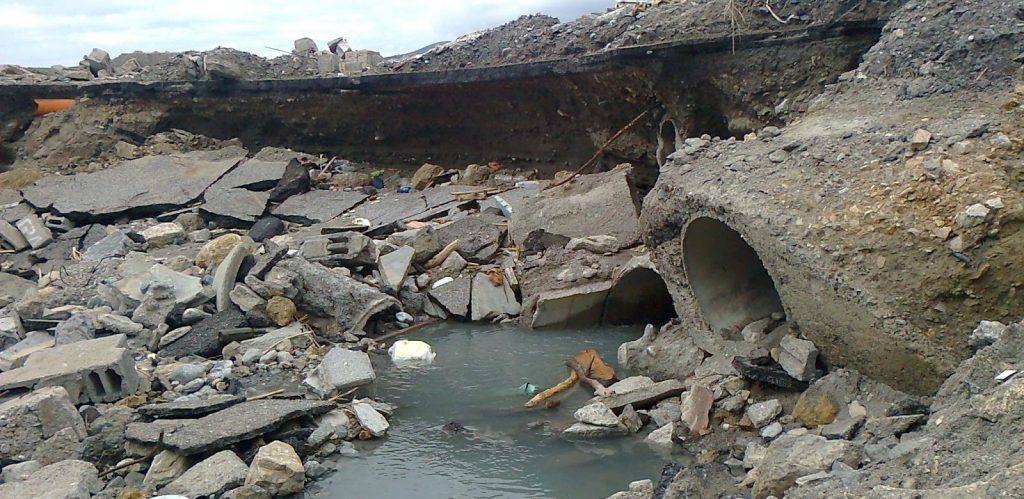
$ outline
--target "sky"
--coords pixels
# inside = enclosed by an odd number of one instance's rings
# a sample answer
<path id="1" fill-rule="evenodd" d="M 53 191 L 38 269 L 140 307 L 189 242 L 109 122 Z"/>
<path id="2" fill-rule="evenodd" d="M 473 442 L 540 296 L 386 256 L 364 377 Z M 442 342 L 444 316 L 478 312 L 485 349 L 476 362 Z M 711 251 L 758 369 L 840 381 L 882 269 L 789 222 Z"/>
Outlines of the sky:
<path id="1" fill-rule="evenodd" d="M 295 38 L 310 37 L 323 49 L 328 41 L 337 37 L 346 37 L 353 49 L 374 49 L 386 56 L 409 52 L 438 41 L 451 40 L 460 35 L 503 24 L 524 14 L 545 13 L 566 21 L 591 12 L 601 12 L 614 5 L 614 0 L 385 0 L 369 1 L 343 0 L 332 2 L 305 0 L 169 0 L 165 1 L 119 0 L 0 0 L 0 64 L 46 67 L 56 64 L 75 65 L 94 47 L 106 50 L 113 57 L 123 52 L 206 50 L 219 46 L 230 47 L 267 56 L 281 55 L 266 46 L 291 51 Z"/>

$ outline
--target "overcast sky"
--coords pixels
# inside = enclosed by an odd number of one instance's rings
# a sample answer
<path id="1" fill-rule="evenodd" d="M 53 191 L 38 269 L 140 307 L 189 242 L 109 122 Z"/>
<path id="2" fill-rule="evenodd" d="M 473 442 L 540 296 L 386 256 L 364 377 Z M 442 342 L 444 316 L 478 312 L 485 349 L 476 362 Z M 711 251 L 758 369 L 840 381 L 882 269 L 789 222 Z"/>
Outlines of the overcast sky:
<path id="1" fill-rule="evenodd" d="M 165 1 L 119 0 L 0 0 L 0 62 L 29 66 L 74 65 L 94 46 L 106 50 L 113 56 L 134 50 L 163 51 L 206 50 L 222 45 L 268 56 L 279 55 L 265 46 L 290 50 L 294 39 L 309 36 L 323 49 L 327 41 L 339 36 L 347 38 L 353 48 L 377 50 L 386 56 L 411 51 L 437 41 L 450 40 L 462 34 L 502 24 L 524 14 L 545 13 L 566 21 L 590 12 L 601 12 L 614 4 L 614 0 L 385 0 L 367 1 L 345 0 L 330 2 L 307 0 L 171 0 Z"/>

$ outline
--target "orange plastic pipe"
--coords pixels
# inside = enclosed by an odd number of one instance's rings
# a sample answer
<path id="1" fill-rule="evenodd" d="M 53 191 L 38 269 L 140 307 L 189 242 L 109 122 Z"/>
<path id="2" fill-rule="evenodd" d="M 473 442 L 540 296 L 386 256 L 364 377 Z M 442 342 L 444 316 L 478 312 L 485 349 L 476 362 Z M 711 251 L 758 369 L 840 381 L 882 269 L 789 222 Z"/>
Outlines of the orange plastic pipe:
<path id="1" fill-rule="evenodd" d="M 62 110 L 72 106 L 76 103 L 74 99 L 33 99 L 36 104 L 36 109 L 33 116 L 41 116 L 53 112 Z"/>

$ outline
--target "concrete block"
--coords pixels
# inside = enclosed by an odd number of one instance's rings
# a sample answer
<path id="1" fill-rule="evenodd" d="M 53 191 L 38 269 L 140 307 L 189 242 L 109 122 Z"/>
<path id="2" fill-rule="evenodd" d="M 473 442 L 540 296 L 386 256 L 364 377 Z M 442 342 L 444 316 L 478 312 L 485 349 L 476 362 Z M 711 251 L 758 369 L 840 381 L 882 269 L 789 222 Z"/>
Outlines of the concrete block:
<path id="1" fill-rule="evenodd" d="M 6 461 L 20 455 L 32 456 L 34 451 L 63 430 L 69 430 L 64 432 L 73 441 L 79 441 L 87 436 L 85 424 L 72 402 L 66 390 L 60 387 L 46 387 L 24 396 L 9 400 L 0 405 L 0 460 Z M 47 464 L 57 459 L 71 457 L 65 456 L 38 456 L 37 459 Z M 63 434 L 55 438 L 61 439 Z"/>
<path id="2" fill-rule="evenodd" d="M 351 388 L 369 384 L 376 380 L 376 376 L 367 354 L 363 352 L 336 347 L 326 354 L 321 363 L 310 377 L 306 378 L 305 383 L 322 395 L 326 395 Z"/>
<path id="3" fill-rule="evenodd" d="M 34 389 L 50 386 L 60 386 L 66 389 L 72 401 L 78 403 L 93 403 L 114 402 L 134 393 L 139 387 L 139 377 L 124 335 L 116 335 L 107 337 L 68 344 L 36 352 L 29 356 L 22 367 L 0 374 L 0 390 L 23 388 Z"/>
<path id="4" fill-rule="evenodd" d="M 18 221 L 15 225 L 33 249 L 37 249 L 44 246 L 54 239 L 51 232 L 40 218 L 34 215 L 30 215 Z"/>

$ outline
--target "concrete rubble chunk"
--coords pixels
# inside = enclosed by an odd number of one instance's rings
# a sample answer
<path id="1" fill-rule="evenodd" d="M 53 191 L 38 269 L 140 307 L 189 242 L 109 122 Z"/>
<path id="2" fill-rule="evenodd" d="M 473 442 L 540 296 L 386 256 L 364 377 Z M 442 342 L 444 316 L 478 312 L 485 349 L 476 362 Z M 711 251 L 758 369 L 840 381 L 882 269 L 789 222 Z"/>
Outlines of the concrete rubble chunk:
<path id="1" fill-rule="evenodd" d="M 144 405 L 137 409 L 140 414 L 157 419 L 170 418 L 198 417 L 222 410 L 242 402 L 246 399 L 240 396 L 227 394 L 217 394 L 206 398 L 200 399 Z"/>
<path id="2" fill-rule="evenodd" d="M 501 285 L 495 286 L 487 275 L 479 272 L 473 279 L 472 286 L 471 319 L 475 321 L 489 320 L 502 315 L 516 316 L 520 313 L 521 307 L 513 291 L 507 281 L 503 279 Z"/>
<path id="3" fill-rule="evenodd" d="M 42 247 L 53 241 L 53 236 L 50 230 L 38 216 L 30 215 L 18 221 L 15 225 L 25 239 L 34 250 Z"/>
<path id="4" fill-rule="evenodd" d="M 176 223 L 172 222 L 167 222 L 152 226 L 142 231 L 141 234 L 151 249 L 155 249 L 179 243 L 185 239 L 185 232 L 183 227 Z"/>
<path id="5" fill-rule="evenodd" d="M 447 246 L 457 239 L 459 242 L 456 251 L 468 261 L 482 263 L 488 263 L 498 250 L 502 233 L 495 224 L 494 220 L 480 216 L 469 216 L 440 226 L 434 229 L 441 247 Z"/>
<path id="6" fill-rule="evenodd" d="M 216 304 L 218 312 L 223 312 L 231 306 L 231 300 L 230 293 L 235 287 L 235 283 L 243 260 L 252 253 L 252 248 L 247 244 L 242 243 L 235 246 L 230 250 L 224 259 L 217 267 L 214 277 L 213 287 L 216 294 Z"/>
<path id="7" fill-rule="evenodd" d="M 429 188 L 417 193 L 388 193 L 381 195 L 378 201 L 370 203 L 364 203 L 342 217 L 341 221 L 350 221 L 356 218 L 364 218 L 370 222 L 370 231 L 394 224 L 399 221 L 414 220 L 421 218 L 429 214 L 437 214 L 445 212 L 459 204 L 451 193 L 465 190 L 465 186 L 439 186 Z"/>
<path id="8" fill-rule="evenodd" d="M 160 491 L 163 494 L 177 494 L 189 497 L 212 497 L 243 484 L 249 469 L 242 460 L 233 452 L 229 450 L 223 450 L 198 463 L 190 468 Z"/>
<path id="9" fill-rule="evenodd" d="M 44 467 L 33 473 L 31 477 L 25 480 L 0 485 L 0 497 L 9 498 L 70 499 L 88 499 L 101 490 L 104 484 L 98 477 L 98 471 L 94 465 L 84 461 L 74 460 L 65 460 Z"/>
<path id="10" fill-rule="evenodd" d="M 367 354 L 363 352 L 339 347 L 335 347 L 328 352 L 312 375 L 307 378 L 304 382 L 320 395 L 325 397 L 352 388 L 366 385 L 376 381 L 376 376 Z"/>
<path id="11" fill-rule="evenodd" d="M 714 403 L 714 395 L 712 391 L 706 387 L 694 385 L 682 398 L 680 409 L 681 414 L 680 418 L 682 422 L 688 429 L 691 434 L 700 435 L 706 434 L 710 428 L 710 412 Z"/>
<path id="12" fill-rule="evenodd" d="M 178 453 L 168 450 L 163 450 L 155 455 L 143 480 L 144 485 L 152 486 L 158 488 L 168 484 L 183 474 L 188 469 L 191 464 L 191 460 L 187 457 Z"/>
<path id="13" fill-rule="evenodd" d="M 22 340 L 0 353 L 0 371 L 8 371 L 22 366 L 27 358 L 33 353 L 53 347 L 55 344 L 54 338 L 49 334 L 43 331 L 34 331 L 28 333 Z"/>
<path id="14" fill-rule="evenodd" d="M 356 403 L 352 405 L 352 410 L 356 418 L 361 426 L 374 437 L 380 437 L 384 436 L 389 428 L 389 424 L 385 417 L 378 412 L 374 407 L 367 403 Z"/>
<path id="15" fill-rule="evenodd" d="M 366 200 L 367 195 L 359 191 L 336 191 L 314 190 L 309 192 L 290 197 L 272 211 L 273 215 L 283 220 L 301 224 L 310 224 L 330 221 Z"/>
<path id="16" fill-rule="evenodd" d="M 301 323 L 296 322 L 284 327 L 269 332 L 241 342 L 238 349 L 239 355 L 243 355 L 250 350 L 255 350 L 261 355 L 273 349 L 288 351 L 292 350 L 293 346 L 293 342 L 302 339 L 304 329 Z"/>
<path id="17" fill-rule="evenodd" d="M 22 367 L 0 374 L 0 390 L 19 388 L 33 389 L 44 386 L 61 386 L 65 388 L 73 401 L 87 401 L 95 403 L 114 402 L 124 397 L 135 393 L 139 385 L 139 378 L 131 353 L 126 347 L 126 337 L 121 334 L 102 338 L 74 343 L 39 351 L 29 356 Z"/>
<path id="18" fill-rule="evenodd" d="M 810 381 L 816 372 L 815 365 L 817 359 L 818 351 L 814 344 L 809 341 L 796 338 L 792 336 L 785 336 L 780 343 L 779 363 L 787 374 L 800 381 Z"/>
<path id="19" fill-rule="evenodd" d="M 411 246 L 415 251 L 413 261 L 417 263 L 424 263 L 440 251 L 443 248 L 432 225 L 418 229 L 414 229 L 392 233 L 385 241 L 398 247 L 405 246 Z"/>
<path id="20" fill-rule="evenodd" d="M 564 248 L 570 251 L 581 250 L 596 254 L 600 254 L 613 253 L 619 250 L 619 240 L 613 236 L 607 235 L 596 235 L 577 238 L 571 238 Z"/>
<path id="21" fill-rule="evenodd" d="M 618 167 L 608 172 L 578 177 L 573 183 L 544 191 L 538 195 L 523 198 L 521 206 L 517 206 L 511 217 L 509 231 L 514 242 L 521 245 L 532 230 L 543 229 L 547 232 L 567 237 L 584 237 L 596 235 L 609 235 L 615 237 L 623 247 L 631 245 L 638 239 L 638 199 L 631 181 L 632 167 Z"/>
<path id="22" fill-rule="evenodd" d="M 300 258 L 293 258 L 282 261 L 275 269 L 282 268 L 296 274 L 301 282 L 299 296 L 294 301 L 299 308 L 311 314 L 334 318 L 342 328 L 344 332 L 361 331 L 370 317 L 391 308 L 400 306 L 398 300 L 372 287 L 336 271 Z"/>
<path id="23" fill-rule="evenodd" d="M 244 312 L 248 312 L 252 310 L 264 310 L 266 306 L 267 301 L 244 284 L 236 282 L 229 294 L 230 300 Z"/>
<path id="24" fill-rule="evenodd" d="M 294 46 L 293 55 L 306 56 L 316 53 L 318 50 L 316 43 L 311 39 L 307 37 L 294 40 Z"/>
<path id="25" fill-rule="evenodd" d="M 47 464 L 72 457 L 71 453 L 61 456 L 48 452 L 41 455 L 35 455 L 37 450 L 47 441 L 63 430 L 76 443 L 87 436 L 86 426 L 65 389 L 59 386 L 41 388 L 27 395 L 9 400 L 0 404 L 0 421 L 4 422 L 0 430 L 0 460 L 7 461 L 22 456 L 31 456 L 43 464 Z"/>
<path id="26" fill-rule="evenodd" d="M 599 324 L 604 315 L 605 303 L 612 286 L 611 281 L 600 281 L 565 289 L 540 293 L 530 327 L 536 328 L 556 326 L 586 326 Z"/>
<path id="27" fill-rule="evenodd" d="M 399 290 L 409 271 L 415 252 L 413 248 L 409 246 L 403 246 L 396 250 L 379 257 L 378 266 L 385 285 L 390 289 L 395 291 Z"/>
<path id="28" fill-rule="evenodd" d="M 783 408 L 779 400 L 774 399 L 750 405 L 746 411 L 746 417 L 750 420 L 754 427 L 759 429 L 771 423 L 775 418 L 781 414 Z"/>
<path id="29" fill-rule="evenodd" d="M 179 337 L 160 346 L 159 352 L 162 357 L 177 358 L 189 355 L 212 356 L 218 354 L 221 350 L 220 332 L 225 329 L 230 329 L 245 326 L 247 322 L 244 315 L 238 309 L 232 308 L 224 312 L 219 312 L 211 316 L 207 317 L 192 325 L 190 330 L 186 331 Z"/>
<path id="30" fill-rule="evenodd" d="M 273 441 L 258 450 L 247 473 L 244 484 L 260 486 L 272 496 L 285 496 L 301 492 L 305 484 L 305 470 L 302 462 L 293 447 L 282 441 Z"/>
<path id="31" fill-rule="evenodd" d="M 615 426 L 600 426 L 577 422 L 562 432 L 562 436 L 569 439 L 588 439 L 603 438 L 628 435 L 629 431 L 625 426 L 620 423 Z"/>
<path id="32" fill-rule="evenodd" d="M 602 402 L 614 411 L 620 411 L 627 405 L 631 405 L 636 409 L 645 409 L 651 407 L 659 401 L 680 395 L 685 389 L 683 383 L 676 380 L 667 380 L 622 393 L 616 393 L 609 396 L 591 399 L 591 402 Z"/>
<path id="33" fill-rule="evenodd" d="M 608 389 L 616 393 L 623 393 L 653 385 L 655 382 L 650 378 L 646 376 L 632 376 L 621 380 L 609 386 Z"/>
<path id="34" fill-rule="evenodd" d="M 411 180 L 411 186 L 417 190 L 422 190 L 428 187 L 435 177 L 442 174 L 444 172 L 444 168 L 440 166 L 427 163 L 425 163 L 415 172 Z"/>
<path id="35" fill-rule="evenodd" d="M 602 403 L 593 403 L 585 406 L 574 412 L 573 416 L 579 422 L 597 426 L 616 426 L 620 423 L 618 418 L 607 406 Z"/>
<path id="36" fill-rule="evenodd" d="M 196 265 L 203 268 L 208 268 L 215 265 L 219 265 L 233 248 L 237 245 L 243 243 L 243 238 L 237 234 L 232 233 L 228 233 L 206 243 L 200 250 L 196 257 Z"/>
<path id="37" fill-rule="evenodd" d="M 678 424 L 679 423 L 671 422 L 660 427 L 650 433 L 643 441 L 649 445 L 665 449 L 671 449 L 674 445 L 672 438 Z"/>
<path id="38" fill-rule="evenodd" d="M 10 247 L 16 251 L 20 251 L 29 247 L 30 245 L 20 230 L 10 223 L 4 220 L 0 220 L 0 238 L 7 243 Z"/>
<path id="39" fill-rule="evenodd" d="M 312 416 L 326 412 L 335 407 L 332 403 L 315 401 L 263 399 L 240 403 L 198 419 L 186 420 L 176 420 L 188 422 L 176 428 L 165 430 L 164 445 L 185 455 L 191 455 L 222 449 L 235 443 L 250 439 L 274 430 L 288 421 L 307 415 Z M 233 424 L 223 424 L 230 420 Z M 135 431 L 145 431 L 138 427 Z M 151 426 L 157 423 L 146 423 Z"/>
<path id="40" fill-rule="evenodd" d="M 450 314 L 460 317 L 467 317 L 469 313 L 472 279 L 468 277 L 461 277 L 455 279 L 448 283 L 440 286 L 431 288 L 427 293 L 435 300 Z"/>
<path id="41" fill-rule="evenodd" d="M 145 290 L 153 282 L 167 282 L 173 290 L 174 302 L 183 307 L 191 307 L 206 301 L 207 297 L 204 291 L 201 279 L 180 273 L 160 264 L 155 264 L 142 272 L 123 278 L 115 283 L 114 287 L 128 298 L 137 303 L 142 301 L 145 296 Z"/>
<path id="42" fill-rule="evenodd" d="M 747 480 L 753 482 L 753 493 L 755 497 L 764 497 L 772 495 L 781 497 L 785 491 L 795 484 L 797 478 L 818 472 L 830 470 L 835 462 L 841 462 L 853 467 L 859 467 L 863 455 L 861 447 L 849 441 L 827 439 L 818 435 L 805 434 L 803 435 L 784 435 L 773 441 L 769 446 L 760 464 L 749 473 Z"/>
<path id="43" fill-rule="evenodd" d="M 23 191 L 26 201 L 41 209 L 51 208 L 60 214 L 75 219 L 109 218 L 131 211 L 134 215 L 155 214 L 182 206 L 200 198 L 207 188 L 246 156 L 246 150 L 236 147 L 231 147 L 216 151 L 204 151 L 161 156 L 150 156 L 126 162 L 118 166 L 93 173 L 56 177 L 45 177 L 32 186 Z M 117 189 L 110 189 L 110 185 L 117 185 Z"/>
<path id="44" fill-rule="evenodd" d="M 36 289 L 36 284 L 29 280 L 9 273 L 0 272 L 0 297 L 5 296 L 9 297 L 14 301 L 19 300 L 25 296 L 28 291 Z"/>
<path id="45" fill-rule="evenodd" d="M 30 460 L 4 466 L 0 474 L 0 479 L 4 483 L 10 483 L 27 480 L 32 477 L 35 473 L 41 469 L 43 465 L 39 462 Z"/>

